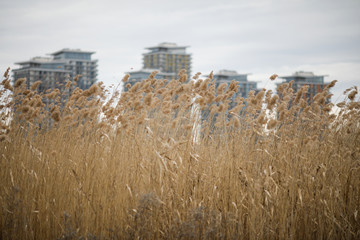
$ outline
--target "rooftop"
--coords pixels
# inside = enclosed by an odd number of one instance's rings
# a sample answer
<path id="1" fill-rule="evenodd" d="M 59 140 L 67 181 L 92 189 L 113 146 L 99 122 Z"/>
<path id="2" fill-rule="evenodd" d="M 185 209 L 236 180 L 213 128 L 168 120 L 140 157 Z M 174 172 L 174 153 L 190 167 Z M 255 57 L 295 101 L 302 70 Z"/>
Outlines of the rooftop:
<path id="1" fill-rule="evenodd" d="M 308 78 L 315 77 L 320 77 L 329 76 L 327 75 L 316 75 L 312 72 L 304 71 L 298 71 L 289 76 L 281 76 L 280 78 L 298 77 Z"/>
<path id="2" fill-rule="evenodd" d="M 127 72 L 127 73 L 131 75 L 131 74 L 135 74 L 140 73 L 150 74 L 155 71 L 157 71 L 157 74 L 160 75 L 177 75 L 174 73 L 169 73 L 161 72 L 161 71 L 157 69 L 153 69 L 143 68 L 138 70 L 134 70 Z"/>
<path id="3" fill-rule="evenodd" d="M 63 53 L 67 52 L 68 53 L 80 53 L 93 54 L 96 52 L 90 51 L 83 51 L 80 49 L 73 49 L 65 48 L 63 49 L 50 54 L 48 55 L 53 55 L 53 56 Z"/>
<path id="4" fill-rule="evenodd" d="M 236 72 L 238 71 L 232 70 L 220 70 L 213 75 L 217 76 L 215 75 L 230 76 L 234 76 L 245 75 L 249 75 L 247 74 L 240 74 Z"/>
<path id="5" fill-rule="evenodd" d="M 158 46 L 149 47 L 145 48 L 150 50 L 153 49 L 161 48 L 176 49 L 180 49 L 190 47 L 188 46 L 178 46 L 176 43 L 164 42 L 157 45 Z"/>
<path id="6" fill-rule="evenodd" d="M 37 56 L 39 57 L 34 57 L 29 60 L 20 62 L 16 62 L 15 64 L 20 65 L 22 65 L 30 63 L 40 63 L 38 64 L 47 63 L 59 63 L 59 61 L 57 61 L 50 57 L 41 57 Z"/>

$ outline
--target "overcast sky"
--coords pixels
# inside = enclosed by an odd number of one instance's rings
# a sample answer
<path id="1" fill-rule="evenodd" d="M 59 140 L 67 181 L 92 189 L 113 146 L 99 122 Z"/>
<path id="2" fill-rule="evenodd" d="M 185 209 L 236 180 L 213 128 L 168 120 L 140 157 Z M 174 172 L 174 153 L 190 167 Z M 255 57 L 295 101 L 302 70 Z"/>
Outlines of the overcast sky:
<path id="1" fill-rule="evenodd" d="M 232 1 L 192 0 L 173 1 L 155 0 L 109 1 L 111 0 L 93 1 L 79 0 L 75 1 L 61 0 L 56 1 L 44 0 L 14 0 L 10 1 L 0 0 L 0 72 L 3 73 L 7 67 L 16 68 L 15 62 L 26 60 L 36 56 L 43 56 L 64 48 L 76 48 L 97 52 L 93 57 L 99 60 L 99 79 L 108 85 L 120 83 L 125 71 L 142 68 L 142 53 L 146 52 L 145 47 L 153 46 L 163 42 L 174 42 L 180 45 L 190 46 L 187 50 L 193 56 L 192 73 L 200 72 L 204 74 L 222 69 L 236 70 L 240 73 L 251 73 L 248 78 L 259 82 L 258 87 L 274 88 L 273 83 L 268 81 L 269 76 L 275 73 L 281 76 L 291 74 L 297 70 L 312 71 L 316 74 L 327 74 L 326 81 L 337 79 L 339 83 L 333 91 L 333 101 L 342 100 L 341 92 L 346 88 L 355 85 L 360 86 L 360 0 L 253 0 L 248 1 L 236 0 Z"/>

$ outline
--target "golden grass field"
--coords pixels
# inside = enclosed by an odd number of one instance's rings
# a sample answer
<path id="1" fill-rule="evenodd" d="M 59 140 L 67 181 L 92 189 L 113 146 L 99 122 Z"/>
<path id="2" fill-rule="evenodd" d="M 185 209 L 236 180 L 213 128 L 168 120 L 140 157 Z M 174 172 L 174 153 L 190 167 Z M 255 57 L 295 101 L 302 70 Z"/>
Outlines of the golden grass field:
<path id="1" fill-rule="evenodd" d="M 50 92 L 38 93 L 39 82 L 26 89 L 25 79 L 20 79 L 12 87 L 7 71 L 1 84 L 0 177 L 0 239 L 360 239 L 360 103 L 356 87 L 346 90 L 343 102 L 338 104 L 339 112 L 332 114 L 332 105 L 328 100 L 334 81 L 308 105 L 304 98 L 305 88 L 294 94 L 290 83 L 279 86 L 277 94 L 264 90 L 256 94 L 251 92 L 248 99 L 238 98 L 230 101 L 237 88 L 235 81 L 228 88 L 222 84 L 216 89 L 211 75 L 206 79 L 188 81 L 184 72 L 180 72 L 177 80 L 168 81 L 156 80 L 154 73 L 146 80 L 133 86 L 129 91 L 120 95 L 115 89 L 106 90 L 100 82 L 84 92 L 76 88 L 76 79 Z M 122 80 L 126 83 L 128 76 Z"/>

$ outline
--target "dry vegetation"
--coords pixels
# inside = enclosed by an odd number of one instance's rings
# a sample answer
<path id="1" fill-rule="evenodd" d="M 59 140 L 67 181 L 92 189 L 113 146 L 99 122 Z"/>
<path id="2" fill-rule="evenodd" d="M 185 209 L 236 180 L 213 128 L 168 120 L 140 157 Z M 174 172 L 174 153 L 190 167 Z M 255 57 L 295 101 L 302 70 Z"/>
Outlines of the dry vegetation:
<path id="1" fill-rule="evenodd" d="M 337 105 L 341 111 L 336 115 L 331 114 L 332 104 L 327 101 L 332 83 L 309 106 L 303 95 L 306 89 L 294 94 L 289 83 L 280 86 L 277 95 L 269 91 L 252 92 L 248 99 L 238 98 L 230 100 L 238 87 L 234 81 L 228 88 L 221 84 L 216 90 L 213 78 L 188 81 L 185 72 L 180 72 L 177 81 L 154 80 L 155 72 L 148 79 L 131 87 L 130 91 L 119 95 L 114 89 L 110 101 L 105 99 L 106 91 L 100 83 L 85 91 L 76 88 L 76 81 L 69 81 L 65 86 L 47 93 L 37 93 L 38 82 L 26 89 L 24 79 L 20 79 L 12 87 L 7 72 L 1 84 L 0 186 L 0 239 L 360 239 L 360 105 L 356 87 L 346 90 L 345 101 Z"/>

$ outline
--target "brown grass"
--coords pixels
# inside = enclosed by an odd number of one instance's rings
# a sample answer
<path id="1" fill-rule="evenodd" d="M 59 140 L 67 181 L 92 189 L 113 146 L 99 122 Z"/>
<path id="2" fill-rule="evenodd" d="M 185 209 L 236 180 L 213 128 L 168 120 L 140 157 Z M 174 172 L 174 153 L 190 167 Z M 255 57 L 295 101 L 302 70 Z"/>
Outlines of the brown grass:
<path id="1" fill-rule="evenodd" d="M 237 87 L 235 82 L 228 90 L 225 85 L 215 89 L 212 79 L 201 79 L 198 73 L 196 83 L 188 82 L 185 72 L 179 72 L 179 79 L 167 82 L 154 79 L 155 72 L 146 80 L 134 86 L 125 95 L 114 92 L 110 101 L 105 101 L 105 89 L 100 83 L 85 91 L 68 88 L 44 94 L 36 92 L 39 82 L 28 91 L 20 80 L 13 89 L 9 84 L 9 75 L 5 74 L 1 89 L 0 168 L 0 239 L 360 239 L 360 233 L 360 110 L 360 104 L 356 88 L 348 90 L 337 116 L 329 112 L 332 106 L 326 103 L 327 93 L 318 96 L 310 107 L 301 95 L 296 95 L 288 84 L 280 86 L 281 97 L 264 91 L 250 94 L 249 99 L 238 98 L 235 103 L 230 100 Z"/>

